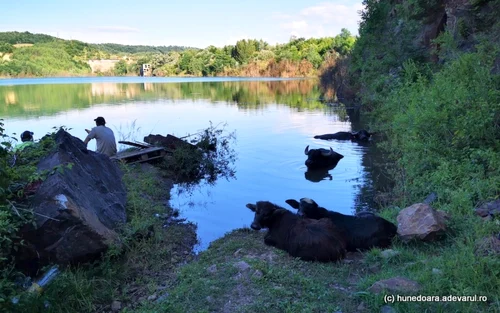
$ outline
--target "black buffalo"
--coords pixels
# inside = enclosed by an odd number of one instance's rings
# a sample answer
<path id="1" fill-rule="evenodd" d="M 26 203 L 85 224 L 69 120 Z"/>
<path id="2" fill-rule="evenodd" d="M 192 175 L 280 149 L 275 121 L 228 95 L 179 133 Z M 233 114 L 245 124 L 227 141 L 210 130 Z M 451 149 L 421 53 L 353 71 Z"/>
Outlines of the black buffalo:
<path id="1" fill-rule="evenodd" d="M 298 210 L 299 214 L 308 218 L 317 219 L 329 218 L 340 231 L 346 243 L 346 251 L 367 250 L 376 247 L 384 248 L 389 246 L 397 232 L 397 227 L 392 223 L 376 215 L 364 213 L 360 216 L 345 215 L 337 212 L 330 211 L 318 205 L 314 200 L 307 198 L 302 198 L 299 202 L 293 199 L 285 200 L 289 205 Z"/>
<path id="2" fill-rule="evenodd" d="M 332 140 L 341 140 L 362 141 L 368 141 L 374 133 L 371 133 L 365 130 L 359 130 L 361 131 L 353 132 L 338 132 L 333 134 L 329 134 L 319 135 L 314 136 L 315 139 Z"/>
<path id="3" fill-rule="evenodd" d="M 306 261 L 316 261 L 323 262 L 336 261 L 346 256 L 345 243 L 339 232 L 333 224 L 330 219 L 308 219 L 297 215 L 279 206 L 267 201 L 260 201 L 255 204 L 247 204 L 246 206 L 255 213 L 254 219 L 251 225 L 251 229 L 258 230 L 265 228 L 269 228 L 264 240 L 265 244 L 287 251 L 291 256 L 299 258 Z"/>
<path id="4" fill-rule="evenodd" d="M 309 146 L 307 146 L 304 151 L 304 152 L 309 158 L 304 162 L 308 169 L 332 168 L 336 166 L 337 164 L 344 156 L 336 152 L 335 153 L 331 147 L 329 150 L 323 148 L 315 149 L 309 149 Z"/>

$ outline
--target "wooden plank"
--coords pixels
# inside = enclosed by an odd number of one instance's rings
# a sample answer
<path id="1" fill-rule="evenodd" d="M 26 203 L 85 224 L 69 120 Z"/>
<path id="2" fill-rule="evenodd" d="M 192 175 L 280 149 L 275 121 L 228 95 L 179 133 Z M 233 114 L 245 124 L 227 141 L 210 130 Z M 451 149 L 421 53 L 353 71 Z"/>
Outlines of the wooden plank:
<path id="1" fill-rule="evenodd" d="M 119 160 L 126 159 L 136 157 L 140 157 L 143 155 L 147 155 L 151 153 L 156 153 L 161 155 L 162 151 L 165 151 L 164 148 L 158 147 L 150 147 L 150 148 L 135 150 L 137 151 L 131 151 L 123 152 L 119 153 L 112 157 L 110 158 Z"/>
<path id="2" fill-rule="evenodd" d="M 118 143 L 123 144 L 124 144 L 140 148 L 149 148 L 153 146 L 145 143 L 136 142 L 124 141 L 118 141 Z"/>

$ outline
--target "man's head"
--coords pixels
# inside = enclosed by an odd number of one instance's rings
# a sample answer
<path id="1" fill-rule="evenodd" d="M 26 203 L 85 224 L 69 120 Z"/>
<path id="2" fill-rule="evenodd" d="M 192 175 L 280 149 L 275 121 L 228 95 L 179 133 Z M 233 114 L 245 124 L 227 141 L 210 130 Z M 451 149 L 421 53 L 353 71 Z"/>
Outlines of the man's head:
<path id="1" fill-rule="evenodd" d="M 22 142 L 33 141 L 33 135 L 34 133 L 30 131 L 27 130 L 23 132 L 20 137 Z"/>
<path id="2" fill-rule="evenodd" d="M 96 122 L 96 126 L 105 126 L 106 121 L 105 120 L 103 117 L 97 117 L 97 118 L 93 120 Z"/>

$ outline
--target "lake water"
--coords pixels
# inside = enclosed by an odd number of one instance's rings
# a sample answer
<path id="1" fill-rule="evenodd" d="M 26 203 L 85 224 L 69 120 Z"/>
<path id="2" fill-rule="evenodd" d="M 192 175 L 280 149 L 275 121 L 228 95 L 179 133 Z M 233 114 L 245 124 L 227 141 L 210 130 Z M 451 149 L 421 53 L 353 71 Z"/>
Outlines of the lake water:
<path id="1" fill-rule="evenodd" d="M 254 214 L 244 205 L 266 199 L 287 208 L 286 199 L 309 197 L 328 208 L 347 214 L 353 214 L 356 210 L 372 208 L 373 188 L 380 175 L 376 160 L 380 157 L 373 144 L 365 145 L 349 142 L 314 140 L 313 135 L 360 129 L 362 125 L 344 109 L 333 108 L 319 101 L 321 93 L 315 80 L 299 80 L 220 78 L 132 78 L 102 77 L 98 78 L 64 78 L 0 80 L 0 114 L 8 134 L 15 133 L 16 138 L 25 130 L 34 131 L 36 141 L 55 127 L 66 126 L 71 134 L 84 140 L 86 134 L 84 129 L 95 126 L 93 119 L 103 115 L 118 139 L 141 140 L 148 134 L 172 134 L 180 137 L 197 132 L 210 126 L 225 124 L 225 132 L 235 132 L 234 149 L 238 157 L 234 164 L 237 176 L 231 180 L 219 179 L 214 185 L 203 185 L 189 193 L 179 193 L 174 190 L 171 205 L 179 209 L 182 216 L 197 224 L 200 243 L 196 250 L 203 250 L 215 239 L 236 228 L 250 226 Z M 344 156 L 335 169 L 329 171 L 330 177 L 306 177 L 304 148 L 308 145 L 312 148 L 331 148 Z M 95 151 L 95 140 L 88 147 Z"/>

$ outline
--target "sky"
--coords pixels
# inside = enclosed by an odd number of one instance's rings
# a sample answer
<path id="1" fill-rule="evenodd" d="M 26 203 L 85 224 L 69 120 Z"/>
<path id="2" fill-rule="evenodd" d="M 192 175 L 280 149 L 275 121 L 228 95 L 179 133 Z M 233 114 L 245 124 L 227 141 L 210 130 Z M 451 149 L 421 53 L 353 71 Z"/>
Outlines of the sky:
<path id="1" fill-rule="evenodd" d="M 178 0 L 99 0 L 74 1 L 70 0 L 0 0 L 0 32 L 9 31 L 28 31 L 34 33 L 43 33 L 65 39 L 74 39 L 89 43 L 110 43 L 163 46 L 173 45 L 205 48 L 211 45 L 219 47 L 226 45 L 233 45 L 240 39 L 262 39 L 273 45 L 288 42 L 291 36 L 311 38 L 339 35 L 341 28 L 347 28 L 353 35 L 358 35 L 359 11 L 363 9 L 362 0 L 340 0 L 326 1 L 304 0 Z"/>

